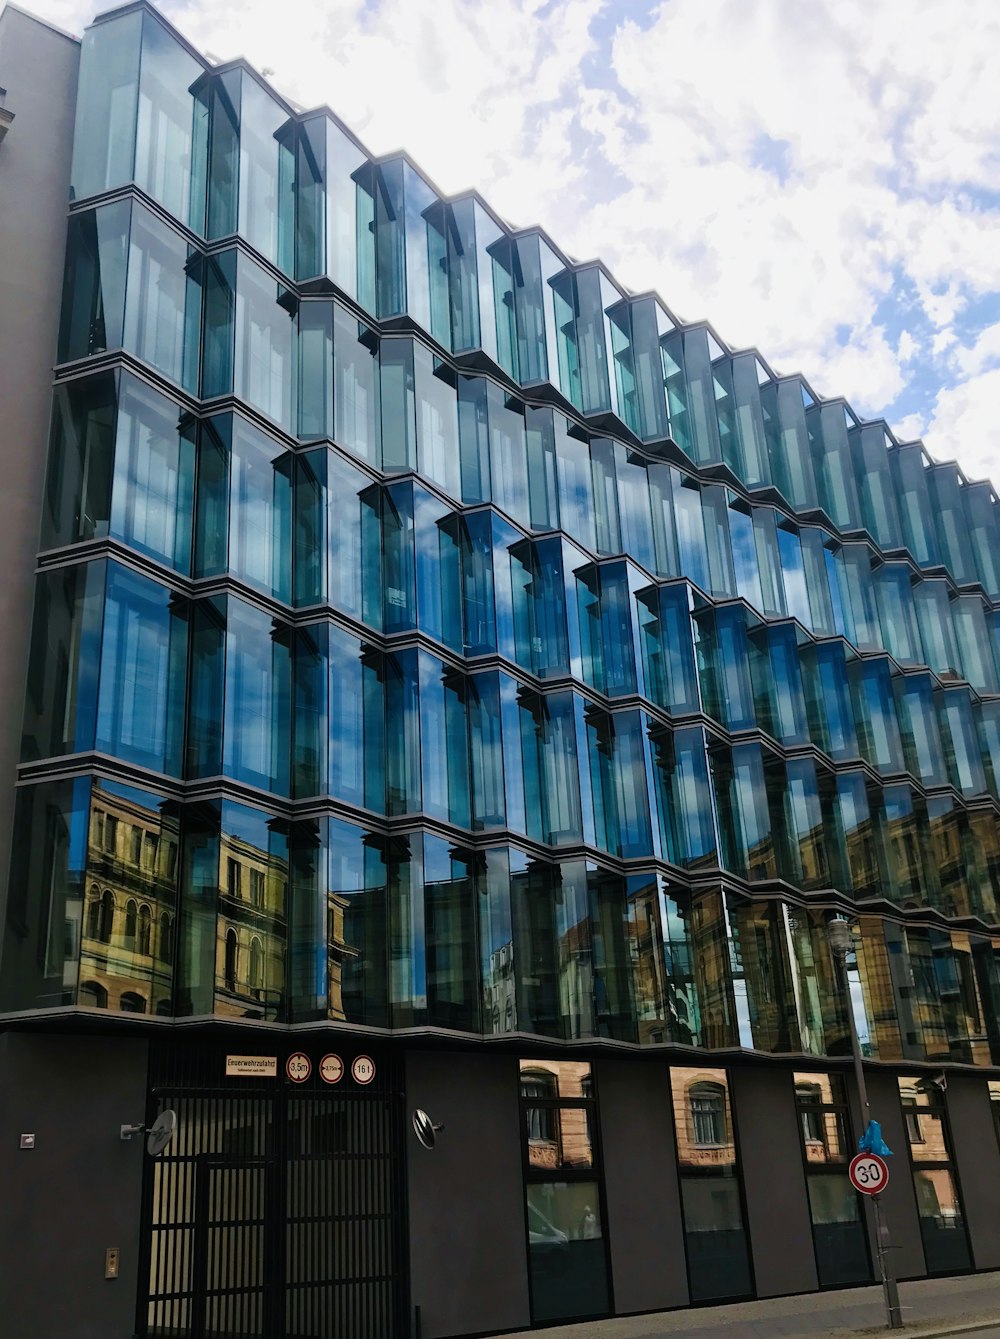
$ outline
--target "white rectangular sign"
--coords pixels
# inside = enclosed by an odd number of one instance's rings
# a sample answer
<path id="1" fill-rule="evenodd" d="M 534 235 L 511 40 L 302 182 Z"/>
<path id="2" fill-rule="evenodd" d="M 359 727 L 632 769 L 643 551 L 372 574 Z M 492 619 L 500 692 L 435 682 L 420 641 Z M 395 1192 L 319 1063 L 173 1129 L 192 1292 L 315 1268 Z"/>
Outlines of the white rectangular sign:
<path id="1" fill-rule="evenodd" d="M 277 1077 L 277 1056 L 226 1055 L 225 1077 Z"/>

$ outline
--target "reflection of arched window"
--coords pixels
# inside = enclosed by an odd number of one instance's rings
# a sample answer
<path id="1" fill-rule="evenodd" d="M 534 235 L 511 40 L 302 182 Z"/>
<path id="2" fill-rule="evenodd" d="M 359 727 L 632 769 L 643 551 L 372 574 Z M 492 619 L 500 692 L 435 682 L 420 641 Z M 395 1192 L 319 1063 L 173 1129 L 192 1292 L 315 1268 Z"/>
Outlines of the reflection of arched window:
<path id="1" fill-rule="evenodd" d="M 135 992 L 124 992 L 120 998 L 120 1009 L 125 1012 L 140 1013 L 146 1013 L 147 1003 L 143 996 Z"/>
<path id="2" fill-rule="evenodd" d="M 100 941 L 107 944 L 111 942 L 114 924 L 115 902 L 111 890 L 105 889 L 102 896 L 101 905 L 100 927 L 98 937 Z"/>
<path id="3" fill-rule="evenodd" d="M 161 961 L 170 963 L 172 956 L 173 949 L 172 938 L 172 916 L 165 912 L 160 916 L 159 935 L 159 957 Z"/>
<path id="4" fill-rule="evenodd" d="M 106 989 L 96 982 L 88 981 L 80 985 L 78 998 L 81 1005 L 102 1008 L 107 1008 L 108 1002 L 108 994 Z"/>
<path id="5" fill-rule="evenodd" d="M 720 1146 L 726 1142 L 724 1089 L 719 1085 L 708 1081 L 693 1084 L 689 1091 L 689 1098 L 695 1146 L 702 1147 Z"/>
<path id="6" fill-rule="evenodd" d="M 139 911 L 138 926 L 138 952 L 144 955 L 149 955 L 151 951 L 151 915 L 149 907 L 143 903 Z"/>
<path id="7" fill-rule="evenodd" d="M 96 884 L 91 887 L 87 911 L 86 936 L 91 939 L 98 939 L 100 935 L 101 919 L 101 897 L 99 888 Z"/>
<path id="8" fill-rule="evenodd" d="M 236 988 L 237 973 L 238 941 L 236 932 L 231 929 L 226 933 L 225 950 L 225 967 L 224 976 L 226 989 L 234 992 Z"/>
<path id="9" fill-rule="evenodd" d="M 258 997 L 263 989 L 263 950 L 261 940 L 255 936 L 251 939 L 249 951 L 249 985 Z"/>
<path id="10" fill-rule="evenodd" d="M 124 941 L 124 948 L 135 951 L 137 936 L 137 904 L 133 899 L 129 899 L 126 905 L 125 916 Z"/>
<path id="11" fill-rule="evenodd" d="M 550 1100 L 558 1097 L 558 1088 L 556 1076 L 548 1070 L 523 1070 L 520 1077 L 522 1098 L 528 1103 L 539 1100 Z M 551 1108 L 536 1106 L 526 1106 L 526 1116 L 528 1137 L 530 1141 L 547 1142 L 555 1142 L 555 1130 L 554 1113 Z"/>

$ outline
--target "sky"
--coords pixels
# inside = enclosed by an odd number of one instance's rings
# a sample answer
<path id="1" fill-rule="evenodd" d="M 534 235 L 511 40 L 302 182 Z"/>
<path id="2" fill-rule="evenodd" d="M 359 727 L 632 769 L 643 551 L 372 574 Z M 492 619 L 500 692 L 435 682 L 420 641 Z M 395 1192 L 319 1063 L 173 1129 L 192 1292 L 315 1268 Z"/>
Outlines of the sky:
<path id="1" fill-rule="evenodd" d="M 969 477 L 1000 479 L 1000 78 L 1000 6 L 993 0 L 463 0 L 167 0 L 159 7 L 200 50 L 223 61 L 243 54 L 296 104 L 328 104 L 376 155 L 404 147 L 446 194 L 474 186 L 510 224 L 541 224 L 567 253 L 580 260 L 600 257 L 631 291 L 656 290 L 682 320 L 707 319 L 732 347 L 756 346 L 779 373 L 803 372 L 818 396 L 845 395 L 861 417 L 885 417 L 899 440 L 922 438 L 935 460 L 957 459 Z M 75 34 L 106 4 L 84 0 L 19 0 L 24 6 Z"/>

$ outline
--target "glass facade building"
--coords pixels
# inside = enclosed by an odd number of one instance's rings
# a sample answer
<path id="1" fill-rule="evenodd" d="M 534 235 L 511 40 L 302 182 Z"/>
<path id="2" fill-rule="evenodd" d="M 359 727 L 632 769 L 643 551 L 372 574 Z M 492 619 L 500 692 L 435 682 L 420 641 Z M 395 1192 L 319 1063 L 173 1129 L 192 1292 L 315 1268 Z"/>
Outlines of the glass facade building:
<path id="1" fill-rule="evenodd" d="M 574 264 L 540 229 L 512 230 L 475 194 L 444 198 L 406 156 L 374 160 L 332 112 L 296 110 L 245 63 L 202 59 L 146 4 L 102 15 L 82 39 L 65 263 L 0 987 L 0 1011 L 307 1027 L 391 1038 L 418 1031 L 470 1044 L 509 1038 L 519 1064 L 524 1197 L 535 1321 L 615 1310 L 605 1263 L 609 1222 L 592 1055 L 672 1056 L 670 1088 L 689 1297 L 753 1296 L 752 1224 L 729 1074 L 735 1059 L 786 1055 L 821 1286 L 870 1278 L 864 1216 L 846 1181 L 851 1122 L 839 1061 L 850 1052 L 847 1007 L 826 943 L 829 919 L 846 915 L 859 926 L 847 973 L 865 1057 L 898 1067 L 928 1269 L 972 1268 L 944 1118 L 913 1076 L 922 1063 L 1000 1072 L 1000 505 L 995 490 L 769 366 L 761 353 L 730 348 L 706 323 L 682 324 L 657 296 L 628 294 L 600 264 Z M 554 1043 L 572 1043 L 587 1059 L 558 1060 Z"/>
<path id="2" fill-rule="evenodd" d="M 325 1018 L 392 1029 L 428 1025 L 461 1032 L 840 1055 L 845 1020 L 822 945 L 826 918 L 871 904 L 855 966 L 871 1057 L 1000 1064 L 1000 940 L 992 934 L 1000 891 L 1000 510 L 995 493 L 794 379 L 775 377 L 759 354 L 728 350 L 706 325 L 681 326 L 657 299 L 629 297 L 599 265 L 573 266 L 540 231 L 511 233 L 477 197 L 443 200 L 406 158 L 374 163 L 332 115 L 297 115 L 247 68 L 206 66 L 151 11 L 133 7 L 95 24 L 83 41 L 63 300 L 24 732 L 13 884 L 24 900 L 2 970 L 7 1009 L 99 1004 L 178 1018 L 222 1014 L 294 1023 Z M 129 898 L 108 885 L 108 864 L 144 886 L 142 946 L 94 958 L 92 929 L 109 894 L 110 944 L 132 944 Z M 121 793 L 138 816 L 95 843 L 106 796 Z M 266 892 L 227 873 L 235 842 L 266 877 Z M 255 924 L 232 948 L 233 909 L 247 902 Z"/>

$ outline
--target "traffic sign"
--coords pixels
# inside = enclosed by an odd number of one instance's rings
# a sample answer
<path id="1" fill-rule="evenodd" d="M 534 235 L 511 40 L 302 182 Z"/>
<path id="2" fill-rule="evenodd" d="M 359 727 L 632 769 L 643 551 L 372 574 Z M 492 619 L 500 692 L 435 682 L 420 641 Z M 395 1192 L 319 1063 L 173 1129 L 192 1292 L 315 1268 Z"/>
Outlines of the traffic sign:
<path id="1" fill-rule="evenodd" d="M 328 1084 L 336 1084 L 342 1079 L 344 1072 L 344 1064 L 339 1054 L 329 1053 L 321 1059 L 319 1066 L 320 1077 Z"/>
<path id="2" fill-rule="evenodd" d="M 875 1195 L 884 1190 L 888 1183 L 889 1175 L 888 1163 L 876 1153 L 858 1153 L 852 1160 L 849 1167 L 850 1180 L 857 1191 L 869 1195 Z"/>
<path id="3" fill-rule="evenodd" d="M 351 1070 L 354 1080 L 361 1085 L 367 1085 L 374 1080 L 376 1071 L 374 1061 L 366 1055 L 360 1055 L 353 1060 Z"/>
<path id="4" fill-rule="evenodd" d="M 308 1056 L 303 1053 L 299 1052 L 289 1056 L 285 1066 L 288 1079 L 295 1083 L 303 1083 L 308 1079 L 312 1071 L 312 1063 Z"/>

